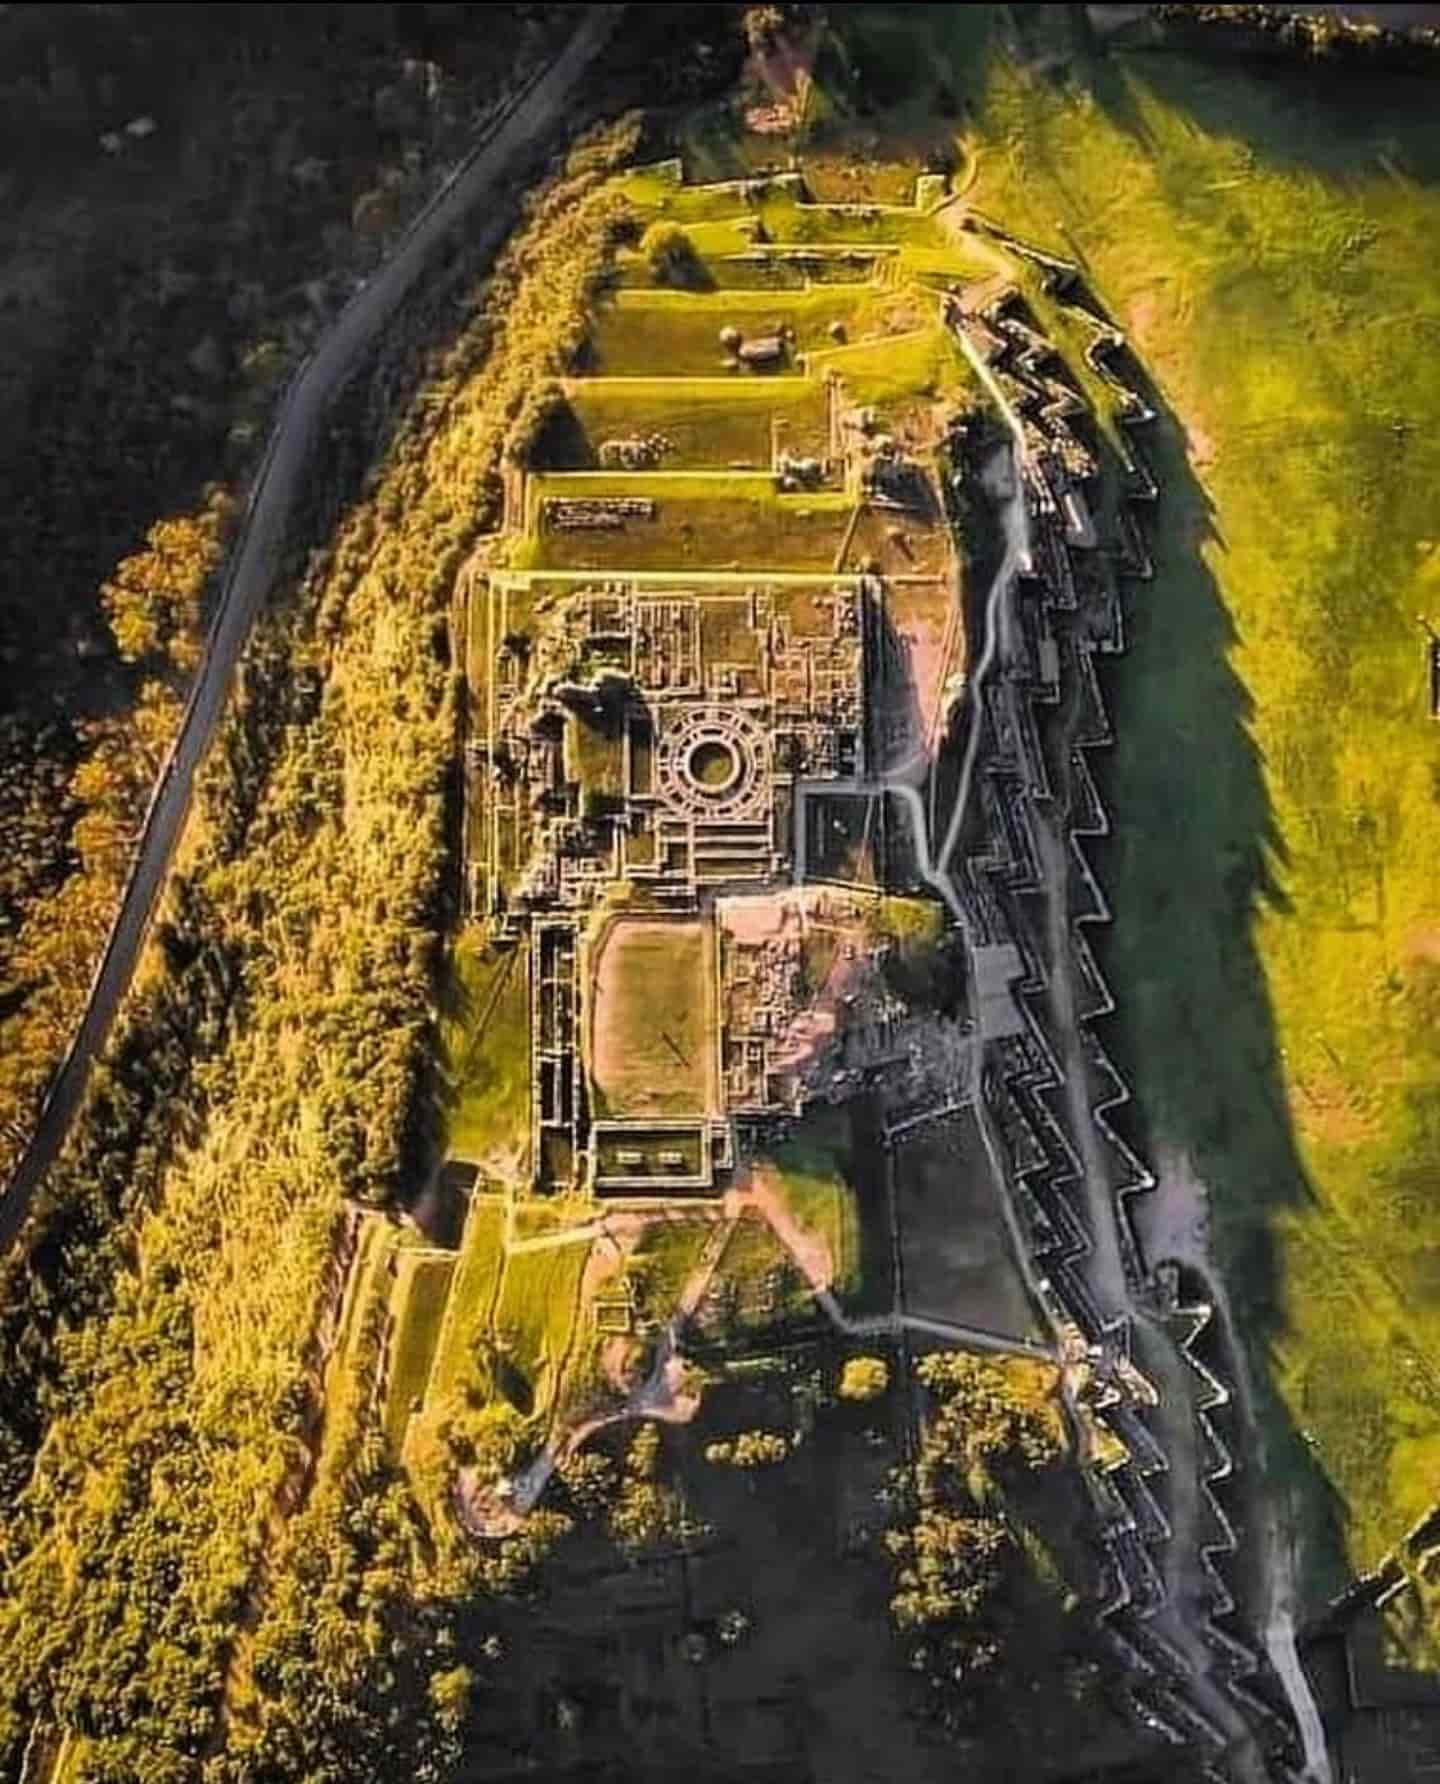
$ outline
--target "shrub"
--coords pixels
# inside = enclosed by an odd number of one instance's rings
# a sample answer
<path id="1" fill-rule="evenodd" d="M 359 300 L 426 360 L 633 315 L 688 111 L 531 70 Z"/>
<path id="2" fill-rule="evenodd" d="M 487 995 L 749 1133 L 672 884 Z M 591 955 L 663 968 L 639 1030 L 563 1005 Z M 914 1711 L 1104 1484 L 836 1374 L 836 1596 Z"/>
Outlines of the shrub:
<path id="1" fill-rule="evenodd" d="M 889 1384 L 889 1369 L 884 1360 L 875 1357 L 863 1356 L 850 1359 L 845 1364 L 838 1391 L 841 1398 L 859 1402 L 878 1400 L 886 1391 Z"/>
<path id="2" fill-rule="evenodd" d="M 701 282 L 702 268 L 692 240 L 683 227 L 672 221 L 659 219 L 648 226 L 641 238 L 640 251 L 656 284 L 691 289 Z"/>

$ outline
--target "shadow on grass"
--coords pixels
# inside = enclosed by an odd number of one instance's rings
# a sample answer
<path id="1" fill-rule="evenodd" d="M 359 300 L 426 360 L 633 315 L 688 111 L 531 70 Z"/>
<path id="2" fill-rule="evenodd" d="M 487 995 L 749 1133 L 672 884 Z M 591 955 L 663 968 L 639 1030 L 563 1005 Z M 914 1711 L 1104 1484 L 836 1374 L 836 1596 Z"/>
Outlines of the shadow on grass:
<path id="1" fill-rule="evenodd" d="M 1321 174 L 1343 182 L 1385 157 L 1390 172 L 1427 184 L 1440 178 L 1440 119 L 1433 102 L 1433 74 L 1382 72 L 1334 59 L 1316 58 L 1294 52 L 1246 54 L 1195 26 L 1150 45 L 1137 44 L 1078 57 L 1073 73 L 1112 121 L 1147 147 L 1150 141 L 1138 97 L 1141 89 L 1212 136 L 1236 138 L 1274 169 Z"/>
<path id="2" fill-rule="evenodd" d="M 437 1024 L 433 1045 L 427 1048 L 422 1079 L 413 1098 L 407 1135 L 407 1181 L 412 1202 L 419 1201 L 438 1179 L 445 1162 L 449 1133 L 462 1096 L 465 1071 L 465 1056 L 454 1057 L 454 1047 L 466 1048 L 476 1015 L 474 991 L 458 968 L 453 948 L 445 948 L 434 975 Z"/>
<path id="3" fill-rule="evenodd" d="M 1314 1201 L 1292 1126 L 1269 993 L 1253 934 L 1262 912 L 1285 913 L 1286 844 L 1277 827 L 1251 725 L 1255 700 L 1230 663 L 1238 631 L 1202 548 L 1222 545 L 1209 498 L 1190 467 L 1183 424 L 1132 358 L 1123 373 L 1156 413 L 1142 440 L 1161 492 L 1146 532 L 1155 567 L 1153 582 L 1129 584 L 1126 652 L 1111 661 L 1104 681 L 1117 742 L 1093 767 L 1114 831 L 1088 850 L 1112 906 L 1115 922 L 1096 937 L 1096 953 L 1118 1004 L 1104 1038 L 1134 1095 L 1116 1122 L 1163 1180 L 1192 1169 L 1206 1189 L 1212 1253 L 1231 1317 L 1220 1320 L 1219 1342 L 1242 1352 L 1246 1367 L 1216 1358 L 1230 1380 L 1242 1373 L 1251 1382 L 1271 1503 L 1297 1528 L 1303 1548 L 1302 1592 L 1336 1591 L 1344 1581 L 1343 1503 L 1298 1430 L 1274 1383 L 1278 1347 L 1287 1332 L 1286 1284 L 1276 1229 Z M 1166 1260 L 1158 1207 L 1142 1197 L 1134 1216 L 1150 1265 Z M 1116 448 L 1100 442 L 1106 479 L 1123 474 Z M 1166 1200 L 1186 1193 L 1176 1182 Z"/>

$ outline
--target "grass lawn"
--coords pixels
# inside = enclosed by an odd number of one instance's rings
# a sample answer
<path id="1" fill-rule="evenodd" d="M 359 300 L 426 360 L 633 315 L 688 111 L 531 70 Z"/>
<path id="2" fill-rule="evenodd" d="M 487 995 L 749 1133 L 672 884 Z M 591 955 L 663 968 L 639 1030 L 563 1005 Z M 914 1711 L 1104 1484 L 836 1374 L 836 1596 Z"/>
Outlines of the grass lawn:
<path id="1" fill-rule="evenodd" d="M 384 1424 L 393 1453 L 398 1457 L 414 1403 L 423 1399 L 438 1343 L 456 1262 L 451 1255 L 416 1251 L 400 1254 L 391 1301 L 393 1336 Z"/>
<path id="2" fill-rule="evenodd" d="M 1372 1563 L 1440 1488 L 1440 1201 L 1440 729 L 1428 719 L 1420 616 L 1440 614 L 1440 555 L 1433 493 L 1440 470 L 1440 293 L 1425 244 L 1440 234 L 1440 121 L 1428 83 L 1152 53 L 1075 60 L 1061 82 L 986 54 L 987 8 L 859 8 L 851 19 L 858 36 L 894 34 L 897 12 L 968 100 L 981 159 L 973 202 L 1023 236 L 1082 257 L 1090 282 L 1156 378 L 1166 413 L 1146 444 L 1164 484 L 1154 583 L 1132 601 L 1131 650 L 1110 683 L 1118 740 L 1105 787 L 1118 832 L 1101 863 L 1116 921 L 1103 958 L 1121 1005 L 1111 1036 L 1132 1078 L 1150 1152 L 1187 1157 L 1208 1187 L 1217 1252 L 1267 1409 L 1269 1478 L 1302 1490 L 1315 1593 L 1334 1582 L 1321 1565 L 1332 1524 L 1354 1564 Z"/>
<path id="3" fill-rule="evenodd" d="M 746 1212 L 735 1225 L 727 1241 L 717 1269 L 716 1285 L 725 1285 L 733 1295 L 734 1319 L 739 1331 L 757 1333 L 814 1314 L 814 1298 L 806 1280 L 769 1224 L 754 1212 Z"/>
<path id="4" fill-rule="evenodd" d="M 824 385 L 815 378 L 741 378 L 722 376 L 680 381 L 646 378 L 575 381 L 571 386 L 571 405 L 578 423 L 577 462 L 573 468 L 595 468 L 599 444 L 607 439 L 649 433 L 662 433 L 673 445 L 662 463 L 669 469 L 725 469 L 740 465 L 767 471 L 772 463 L 772 427 L 779 422 L 781 446 L 804 456 L 824 456 L 829 443 Z"/>
<path id="5" fill-rule="evenodd" d="M 440 1260 L 421 1254 L 415 1259 L 408 1294 L 403 1262 L 396 1300 L 397 1344 L 390 1407 L 392 1434 L 402 1439 L 413 1396 L 423 1393 L 426 1413 L 440 1413 L 452 1400 L 505 1394 L 528 1416 L 545 1417 L 553 1401 L 564 1360 L 570 1350 L 588 1242 L 508 1254 L 505 1249 L 505 1203 L 500 1196 L 476 1196 L 468 1219 L 458 1260 Z M 499 1358 L 493 1378 L 480 1353 L 493 1345 Z M 437 1267 L 453 1261 L 448 1297 Z"/>
<path id="6" fill-rule="evenodd" d="M 842 1109 L 823 1107 L 809 1113 L 786 1140 L 769 1155 L 778 1185 L 797 1220 L 804 1227 L 825 1237 L 834 1265 L 833 1291 L 842 1297 L 858 1292 L 861 1284 L 860 1222 L 856 1192 L 848 1178 L 851 1142 L 848 1114 Z"/>
<path id="7" fill-rule="evenodd" d="M 531 479 L 531 536 L 516 568 L 609 570 L 662 568 L 721 569 L 750 565 L 782 571 L 822 571 L 832 568 L 854 506 L 837 490 L 782 495 L 768 473 L 616 473 L 545 474 Z M 539 503 L 548 497 L 608 497 L 649 497 L 657 504 L 654 518 L 632 518 L 613 531 L 560 531 L 541 528 Z"/>
<path id="8" fill-rule="evenodd" d="M 590 1058 L 596 1116 L 618 1118 L 703 1114 L 716 1095 L 709 931 L 699 923 L 620 920 L 609 926 L 594 964 Z"/>
<path id="9" fill-rule="evenodd" d="M 491 1323 L 493 1334 L 508 1364 L 525 1385 L 519 1395 L 521 1411 L 543 1418 L 555 1399 L 563 1367 L 572 1344 L 579 1303 L 579 1288 L 590 1246 L 585 1242 L 507 1256 Z"/>
<path id="10" fill-rule="evenodd" d="M 636 1278 L 642 1303 L 649 1316 L 659 1321 L 668 1319 L 697 1265 L 712 1230 L 712 1222 L 700 1220 L 662 1220 L 647 1227 L 633 1255 L 631 1268 Z"/>
<path id="11" fill-rule="evenodd" d="M 898 403 L 919 393 L 956 398 L 977 391 L 975 374 L 951 334 L 936 321 L 891 339 L 829 346 L 808 355 L 807 365 L 818 377 L 832 371 L 842 378 L 847 404 L 882 407 Z"/>
<path id="12" fill-rule="evenodd" d="M 442 1028 L 442 1062 L 449 1156 L 500 1171 L 519 1171 L 529 1149 L 530 1097 L 530 1007 L 527 957 L 523 949 L 486 953 L 467 937 L 457 942 L 450 965 L 451 993 Z"/>
<path id="13" fill-rule="evenodd" d="M 428 1405 L 436 1408 L 453 1396 L 480 1385 L 474 1351 L 477 1337 L 490 1330 L 504 1264 L 504 1200 L 498 1196 L 476 1196 L 472 1202 L 439 1333 L 427 1394 Z"/>
<path id="14" fill-rule="evenodd" d="M 686 292 L 663 289 L 625 289 L 597 305 L 590 362 L 586 369 L 600 376 L 651 375 L 662 366 L 668 376 L 724 375 L 727 350 L 718 339 L 721 329 L 736 326 L 746 338 L 771 335 L 787 324 L 796 332 L 792 353 L 775 371 L 794 375 L 793 354 L 828 345 L 830 323 L 840 320 L 852 335 L 881 329 L 901 294 L 880 284 L 832 284 L 809 290 L 733 290 Z M 736 383 L 764 381 L 765 371 L 739 371 L 733 374 Z"/>

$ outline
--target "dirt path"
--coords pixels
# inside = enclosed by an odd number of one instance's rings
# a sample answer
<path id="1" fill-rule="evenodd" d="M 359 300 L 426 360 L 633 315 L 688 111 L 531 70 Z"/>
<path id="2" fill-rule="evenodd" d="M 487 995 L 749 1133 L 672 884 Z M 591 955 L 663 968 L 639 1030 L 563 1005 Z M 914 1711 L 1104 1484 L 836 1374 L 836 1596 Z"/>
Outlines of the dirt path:
<path id="1" fill-rule="evenodd" d="M 497 200 L 503 181 L 548 138 L 626 8 L 614 5 L 589 7 L 577 32 L 557 57 L 487 123 L 481 141 L 412 225 L 393 254 L 350 300 L 289 386 L 247 504 L 206 647 L 174 742 L 151 796 L 126 889 L 95 974 L 84 1016 L 54 1080 L 24 1155 L 0 1200 L 0 1248 L 13 1244 L 44 1175 L 61 1149 L 84 1093 L 92 1062 L 104 1045 L 127 992 L 188 811 L 194 777 L 225 705 L 232 673 L 279 569 L 296 501 L 307 479 L 332 399 L 424 274 L 434 252 L 456 226 L 492 199 L 471 229 L 470 247 L 497 245 L 510 224 L 511 206 Z"/>

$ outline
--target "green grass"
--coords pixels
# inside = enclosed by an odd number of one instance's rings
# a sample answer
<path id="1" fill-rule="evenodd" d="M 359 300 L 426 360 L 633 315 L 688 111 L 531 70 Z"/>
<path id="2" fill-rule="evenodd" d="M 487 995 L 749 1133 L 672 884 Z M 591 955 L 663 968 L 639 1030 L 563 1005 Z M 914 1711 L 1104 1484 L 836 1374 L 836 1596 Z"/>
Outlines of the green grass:
<path id="1" fill-rule="evenodd" d="M 682 1292 L 697 1266 L 712 1229 L 711 1222 L 696 1220 L 668 1220 L 656 1222 L 647 1227 L 633 1255 L 633 1265 L 642 1304 L 650 1317 L 662 1322 L 670 1317 Z"/>
<path id="2" fill-rule="evenodd" d="M 490 1331 L 505 1261 L 503 1249 L 505 1209 L 502 1197 L 477 1195 L 472 1202 L 441 1325 L 426 1398 L 429 1406 L 439 1407 L 456 1395 L 482 1387 L 475 1361 L 476 1338 Z"/>
<path id="3" fill-rule="evenodd" d="M 968 95 L 981 162 L 974 203 L 1024 236 L 1083 256 L 1089 278 L 1174 407 L 1148 444 L 1167 489 L 1154 584 L 1133 600 L 1132 648 L 1111 685 L 1118 740 L 1106 791 L 1119 828 L 1106 871 L 1116 922 L 1104 959 L 1120 1001 L 1117 1037 L 1155 1155 L 1187 1154 L 1208 1186 L 1218 1255 L 1267 1410 L 1269 1478 L 1305 1495 L 1314 1591 L 1330 1583 L 1323 1565 L 1331 1520 L 1355 1564 L 1371 1563 L 1440 1490 L 1440 1383 L 1429 1360 L 1440 1350 L 1440 900 L 1440 729 L 1427 718 L 1419 614 L 1440 614 L 1440 565 L 1433 493 L 1440 470 L 1440 297 L 1424 245 L 1440 232 L 1440 125 L 1427 84 L 1146 54 L 1075 65 L 1068 85 L 1025 73 L 987 51 L 981 8 L 897 9 Z M 857 32 L 892 32 L 896 20 L 859 8 Z"/>
<path id="4" fill-rule="evenodd" d="M 654 1116 L 703 1114 L 714 1093 L 710 932 L 700 924 L 620 920 L 610 927 L 596 961 L 589 1054 L 595 1115 L 629 1119 Z"/>
<path id="5" fill-rule="evenodd" d="M 850 1161 L 849 1119 L 844 1110 L 825 1107 L 808 1114 L 789 1138 L 769 1155 L 785 1199 L 801 1225 L 825 1237 L 834 1265 L 833 1291 L 842 1296 L 858 1293 L 861 1282 L 860 1222 L 855 1191 L 847 1177 Z"/>
<path id="6" fill-rule="evenodd" d="M 527 961 L 523 950 L 486 953 L 468 936 L 456 943 L 450 967 L 453 987 L 451 1006 L 442 1027 L 442 1067 L 449 1156 L 502 1172 L 517 1172 L 529 1150 L 530 1100 L 530 1011 Z"/>
<path id="7" fill-rule="evenodd" d="M 814 1313 L 814 1299 L 808 1284 L 767 1222 L 749 1212 L 734 1226 L 717 1269 L 717 1280 L 731 1284 L 736 1294 L 735 1321 L 740 1330 L 753 1334 Z M 776 1290 L 773 1299 L 769 1291 L 772 1286 Z"/>
<path id="8" fill-rule="evenodd" d="M 896 302 L 896 293 L 884 285 L 835 283 L 809 290 L 732 290 L 693 292 L 666 290 L 625 289 L 602 301 L 596 310 L 589 371 L 601 376 L 651 376 L 659 366 L 671 377 L 724 375 L 727 350 L 718 339 L 721 329 L 734 325 L 747 338 L 769 335 L 785 324 L 793 328 L 796 337 L 791 357 L 774 371 L 795 373 L 793 356 L 828 344 L 830 323 L 839 320 L 853 337 L 881 327 L 884 315 Z M 734 372 L 736 382 L 764 380 L 766 372 Z"/>
<path id="9" fill-rule="evenodd" d="M 864 341 L 845 346 L 833 346 L 810 354 L 807 364 L 820 377 L 831 370 L 842 378 L 847 403 L 883 406 L 926 391 L 955 398 L 975 392 L 977 385 L 972 369 L 949 332 L 936 323 L 883 342 Z"/>
<path id="10" fill-rule="evenodd" d="M 714 474 L 680 472 L 547 474 L 531 479 L 532 525 L 539 529 L 540 503 L 547 497 L 646 496 L 656 501 L 654 519 L 634 518 L 615 531 L 534 531 L 515 568 L 562 569 L 584 566 L 595 570 L 664 568 L 723 569 L 753 565 L 781 571 L 817 571 L 831 568 L 844 536 L 852 505 L 837 490 L 782 495 L 769 475 L 753 473 Z"/>
<path id="11" fill-rule="evenodd" d="M 505 1252 L 505 1206 L 502 1197 L 475 1198 L 446 1298 L 441 1283 L 417 1272 L 409 1297 L 413 1310 L 397 1335 L 396 1374 L 391 1400 L 397 1433 L 402 1435 L 412 1396 L 423 1390 L 408 1386 L 414 1378 L 423 1381 L 422 1362 L 427 1348 L 434 1353 L 424 1397 L 427 1413 L 438 1412 L 459 1398 L 482 1402 L 498 1393 L 508 1394 L 528 1416 L 546 1417 L 557 1391 L 562 1364 L 571 1347 L 582 1274 L 591 1246 L 585 1241 L 535 1251 Z M 494 1374 L 481 1356 L 490 1346 L 499 1354 Z M 407 1392 L 401 1392 L 402 1354 Z M 443 1319 L 434 1312 L 443 1303 Z M 427 1329 L 438 1319 L 438 1330 Z"/>
<path id="12" fill-rule="evenodd" d="M 821 457 L 827 450 L 826 396 L 818 379 L 737 378 L 723 375 L 712 379 L 689 378 L 681 382 L 652 378 L 577 381 L 572 387 L 572 402 L 586 456 L 575 468 L 594 468 L 599 445 L 607 439 L 656 432 L 668 437 L 673 448 L 662 461 L 666 469 L 722 469 L 740 465 L 766 471 L 771 465 L 772 424 L 782 422 L 781 443 L 794 452 Z"/>
<path id="13" fill-rule="evenodd" d="M 398 1457 L 414 1401 L 423 1399 L 437 1347 L 456 1264 L 453 1256 L 426 1252 L 411 1252 L 400 1255 L 391 1301 L 393 1332 L 385 1416 L 386 1432 L 394 1454 Z"/>
<path id="14" fill-rule="evenodd" d="M 490 1327 L 508 1363 L 527 1382 L 532 1405 L 520 1408 L 543 1419 L 555 1399 L 564 1363 L 571 1347 L 579 1304 L 579 1288 L 590 1246 L 584 1242 L 507 1256 Z"/>

